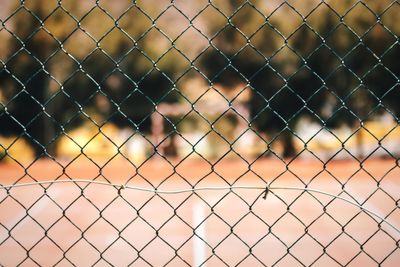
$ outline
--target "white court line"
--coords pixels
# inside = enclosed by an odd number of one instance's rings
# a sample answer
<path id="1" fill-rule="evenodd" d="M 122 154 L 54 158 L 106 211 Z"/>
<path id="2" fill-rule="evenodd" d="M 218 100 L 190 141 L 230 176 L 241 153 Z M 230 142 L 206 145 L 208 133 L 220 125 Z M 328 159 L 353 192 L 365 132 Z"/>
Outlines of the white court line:
<path id="1" fill-rule="evenodd" d="M 206 266 L 205 262 L 206 258 L 206 246 L 203 240 L 205 240 L 206 235 L 206 231 L 205 222 L 203 222 L 205 218 L 205 210 L 204 206 L 197 202 L 194 206 L 192 212 L 193 210 L 193 224 L 194 226 L 198 226 L 196 229 L 196 236 L 194 236 L 194 240 L 193 251 L 194 259 L 193 266 Z"/>

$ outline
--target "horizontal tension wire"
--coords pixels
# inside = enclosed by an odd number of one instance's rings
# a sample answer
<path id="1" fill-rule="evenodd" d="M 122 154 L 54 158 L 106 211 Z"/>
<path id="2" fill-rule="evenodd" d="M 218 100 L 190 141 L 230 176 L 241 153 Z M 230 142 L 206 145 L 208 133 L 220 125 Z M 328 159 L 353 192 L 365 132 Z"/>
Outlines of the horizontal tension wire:
<path id="1" fill-rule="evenodd" d="M 329 193 L 321 190 L 309 188 L 295 187 L 282 187 L 260 186 L 233 186 L 199 187 L 192 188 L 188 189 L 172 190 L 162 190 L 151 188 L 132 186 L 124 184 L 120 184 L 112 183 L 90 180 L 48 180 L 46 181 L 39 181 L 28 183 L 22 183 L 10 185 L 0 185 L 0 188 L 4 189 L 8 191 L 13 188 L 30 186 L 47 184 L 68 183 L 81 183 L 94 184 L 113 187 L 117 188 L 119 195 L 122 189 L 128 189 L 137 191 L 148 192 L 158 194 L 172 194 L 191 193 L 201 191 L 222 191 L 227 190 L 231 191 L 240 189 L 251 190 L 262 190 L 263 194 L 264 194 L 263 198 L 266 199 L 267 193 L 271 191 L 278 190 L 286 190 L 303 191 L 312 193 L 316 193 L 332 197 L 332 198 L 339 199 L 359 208 L 360 209 L 378 218 L 383 222 L 384 222 L 397 232 L 400 235 L 400 229 L 396 226 L 381 216 L 365 207 L 355 202 L 340 196 Z"/>

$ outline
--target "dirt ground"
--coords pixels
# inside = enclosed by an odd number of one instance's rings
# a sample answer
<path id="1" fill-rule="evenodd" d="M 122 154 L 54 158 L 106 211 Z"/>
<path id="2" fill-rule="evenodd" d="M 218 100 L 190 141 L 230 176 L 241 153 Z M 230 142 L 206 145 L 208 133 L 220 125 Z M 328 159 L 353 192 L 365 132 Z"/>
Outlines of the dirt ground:
<path id="1" fill-rule="evenodd" d="M 273 266 L 378 266 L 397 266 L 400 261 L 400 233 L 381 220 L 343 201 L 325 195 L 298 190 L 274 189 L 263 200 L 264 190 L 246 189 L 189 192 L 169 195 L 126 189 L 119 191 L 115 187 L 80 182 L 16 187 L 9 190 L 0 189 L 0 265 L 7 266 L 113 266 L 199 266 Z M 42 160 L 26 166 L 10 163 L 0 165 L 0 183 L 4 185 L 37 181 L 64 179 L 102 181 L 161 190 L 175 190 L 214 186 L 265 186 L 267 181 L 271 187 L 293 187 L 314 189 L 341 196 L 375 213 L 397 228 L 400 229 L 400 211 L 398 207 L 400 196 L 400 168 L 395 160 L 369 159 L 361 164 L 355 160 L 336 161 L 326 164 L 316 161 L 297 160 L 284 162 L 268 158 L 246 162 L 242 160 L 229 158 L 211 164 L 199 158 L 189 158 L 180 163 L 177 159 L 168 162 L 161 158 L 155 158 L 144 163 L 138 168 L 119 156 L 109 161 L 102 159 L 92 161 L 81 156 L 73 162 Z"/>

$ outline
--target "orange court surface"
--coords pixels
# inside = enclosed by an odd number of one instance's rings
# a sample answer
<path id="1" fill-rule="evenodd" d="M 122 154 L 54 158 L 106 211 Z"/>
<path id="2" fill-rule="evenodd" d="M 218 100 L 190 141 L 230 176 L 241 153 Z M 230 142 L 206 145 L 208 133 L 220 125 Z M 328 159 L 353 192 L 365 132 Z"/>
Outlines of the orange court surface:
<path id="1" fill-rule="evenodd" d="M 212 165 L 201 159 L 187 159 L 181 163 L 154 157 L 137 168 L 122 158 L 116 158 L 108 162 L 93 162 L 81 155 L 76 161 L 59 163 L 49 160 L 40 160 L 31 165 L 23 166 L 13 163 L 0 164 L 0 181 L 2 185 L 29 183 L 34 181 L 59 180 L 93 180 L 136 187 L 161 190 L 176 190 L 206 187 L 251 186 L 265 187 L 267 181 L 271 188 L 265 200 L 263 189 L 206 190 L 171 194 L 159 194 L 131 189 L 82 182 L 45 184 L 0 189 L 0 266 L 212 266 L 378 266 L 399 266 L 400 214 L 399 206 L 400 192 L 400 168 L 394 159 L 368 159 L 361 164 L 355 160 L 334 161 L 326 164 L 318 161 L 294 160 L 286 166 L 285 162 L 266 158 L 247 163 L 243 160 L 225 159 Z M 308 188 L 318 190 L 347 199 L 384 218 L 386 222 L 340 199 L 315 192 L 288 189 L 284 187 Z"/>

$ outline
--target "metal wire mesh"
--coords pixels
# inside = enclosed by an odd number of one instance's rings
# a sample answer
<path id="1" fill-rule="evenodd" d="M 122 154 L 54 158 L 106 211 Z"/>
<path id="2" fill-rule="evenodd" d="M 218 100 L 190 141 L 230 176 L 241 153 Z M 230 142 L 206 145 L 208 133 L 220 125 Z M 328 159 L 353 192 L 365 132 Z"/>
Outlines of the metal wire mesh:
<path id="1" fill-rule="evenodd" d="M 397 266 L 400 259 L 399 160 L 400 150 L 399 113 L 400 63 L 399 23 L 400 5 L 398 1 L 228 1 L 63 1 L 10 1 L 0 4 L 0 63 L 0 266 L 327 266 Z"/>

